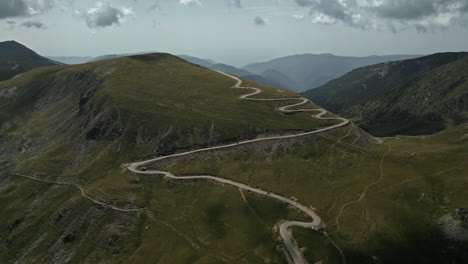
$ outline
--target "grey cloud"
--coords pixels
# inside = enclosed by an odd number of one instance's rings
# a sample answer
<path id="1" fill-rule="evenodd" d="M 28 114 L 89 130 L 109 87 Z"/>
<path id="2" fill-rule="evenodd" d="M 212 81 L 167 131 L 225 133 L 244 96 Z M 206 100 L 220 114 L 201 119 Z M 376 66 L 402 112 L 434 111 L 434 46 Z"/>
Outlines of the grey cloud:
<path id="1" fill-rule="evenodd" d="M 258 26 L 262 26 L 266 24 L 265 20 L 262 18 L 258 16 L 253 19 L 254 24 Z"/>
<path id="2" fill-rule="evenodd" d="M 317 5 L 317 4 L 313 6 L 315 10 L 322 12 L 327 15 L 331 17 L 346 21 L 350 19 L 350 15 L 347 11 L 343 4 L 343 3 L 338 0 L 327 0 L 325 1 L 321 1 L 319 5 Z"/>
<path id="3" fill-rule="evenodd" d="M 468 2 L 465 0 L 413 0 L 409 1 L 407 0 L 393 0 L 391 1 L 387 0 L 381 5 L 374 7 L 373 9 L 380 17 L 393 19 L 410 20 L 415 20 L 434 15 L 449 12 L 468 12 Z"/>
<path id="4" fill-rule="evenodd" d="M 442 28 L 447 27 L 453 24 L 459 24 L 468 13 L 468 0 L 294 0 L 298 5 L 310 9 L 310 14 L 316 23 L 329 24 L 341 23 L 360 28 L 393 28 L 397 30 L 396 24 L 399 28 L 413 26 L 421 33 L 428 31 L 429 28 Z"/>
<path id="5" fill-rule="evenodd" d="M 160 4 L 157 2 L 155 2 L 155 3 L 148 7 L 147 10 L 148 11 L 150 12 L 158 10 L 162 10 Z"/>
<path id="6" fill-rule="evenodd" d="M 55 1 L 53 0 L 0 0 L 0 19 L 14 17 L 25 17 L 43 13 L 44 12 L 49 10 L 54 7 Z"/>
<path id="7" fill-rule="evenodd" d="M 233 6 L 237 8 L 242 8 L 242 4 L 241 0 L 226 0 L 230 6 Z"/>
<path id="8" fill-rule="evenodd" d="M 124 7 L 116 7 L 112 6 L 109 2 L 98 2 L 96 7 L 92 8 L 88 10 L 84 13 L 82 15 L 84 18 L 88 27 L 91 28 L 100 28 L 109 27 L 113 25 L 120 25 L 127 17 L 135 15 L 132 9 Z"/>
<path id="9" fill-rule="evenodd" d="M 425 27 L 420 25 L 416 25 L 415 27 L 417 32 L 420 33 L 427 33 L 428 31 L 429 30 Z"/>
<path id="10" fill-rule="evenodd" d="M 383 5 L 371 8 L 380 16 L 384 18 L 396 19 L 407 20 L 412 20 L 422 18 L 426 16 L 430 15 L 436 12 L 435 6 L 433 2 L 428 0 L 404 1 L 397 0 L 392 2 L 387 2 Z"/>
<path id="11" fill-rule="evenodd" d="M 42 22 L 38 21 L 26 21 L 21 24 L 21 27 L 26 28 L 32 28 L 41 29 L 45 28 L 45 26 Z"/>
<path id="12" fill-rule="evenodd" d="M 28 8 L 25 2 L 23 1 L 0 1 L 0 18 L 6 18 L 11 17 L 24 16 L 28 15 Z"/>
<path id="13" fill-rule="evenodd" d="M 6 21 L 5 22 L 6 26 L 5 29 L 11 30 L 15 28 L 16 26 L 16 21 L 8 20 Z"/>
<path id="14" fill-rule="evenodd" d="M 295 0 L 298 5 L 304 7 L 310 8 L 310 15 L 314 17 L 313 21 L 317 23 L 328 24 L 334 24 L 338 22 L 342 22 L 349 25 L 363 28 L 367 27 L 368 21 L 362 16 L 354 12 L 355 7 L 356 9 L 356 4 L 355 0 Z"/>

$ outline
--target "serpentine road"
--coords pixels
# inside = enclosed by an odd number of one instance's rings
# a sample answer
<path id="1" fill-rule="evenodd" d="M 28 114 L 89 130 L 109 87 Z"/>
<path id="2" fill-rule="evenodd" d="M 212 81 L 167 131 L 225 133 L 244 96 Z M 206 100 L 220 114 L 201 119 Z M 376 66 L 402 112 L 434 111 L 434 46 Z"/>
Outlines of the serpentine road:
<path id="1" fill-rule="evenodd" d="M 290 109 L 309 103 L 308 99 L 302 97 L 290 98 L 278 98 L 264 99 L 251 97 L 261 93 L 261 89 L 252 87 L 241 87 L 242 81 L 237 77 L 218 71 L 217 72 L 238 81 L 232 88 L 253 90 L 254 92 L 240 96 L 240 99 L 252 101 L 300 101 L 296 103 L 278 108 L 279 112 L 286 113 L 313 112 L 318 112 L 313 117 L 323 120 L 337 120 L 341 122 L 327 127 L 312 131 L 294 134 L 253 139 L 225 145 L 205 148 L 171 155 L 163 156 L 135 163 L 126 164 L 127 169 L 134 173 L 146 175 L 162 175 L 168 178 L 179 180 L 195 180 L 200 179 L 209 180 L 237 187 L 243 190 L 251 191 L 251 192 L 286 203 L 302 211 L 312 218 L 312 222 L 286 221 L 280 225 L 280 235 L 283 240 L 291 258 L 295 264 L 302 264 L 306 263 L 301 253 L 299 252 L 298 247 L 294 246 L 292 242 L 292 237 L 288 231 L 289 227 L 297 226 L 317 230 L 323 226 L 321 218 L 315 213 L 313 209 L 289 198 L 281 196 L 277 194 L 252 187 L 246 184 L 223 178 L 211 176 L 177 176 L 169 172 L 154 170 L 149 171 L 138 169 L 142 166 L 169 158 L 186 156 L 192 154 L 214 150 L 225 149 L 257 142 L 284 139 L 311 135 L 341 127 L 350 124 L 348 120 L 340 117 L 332 118 L 323 118 L 327 111 L 323 109 Z"/>

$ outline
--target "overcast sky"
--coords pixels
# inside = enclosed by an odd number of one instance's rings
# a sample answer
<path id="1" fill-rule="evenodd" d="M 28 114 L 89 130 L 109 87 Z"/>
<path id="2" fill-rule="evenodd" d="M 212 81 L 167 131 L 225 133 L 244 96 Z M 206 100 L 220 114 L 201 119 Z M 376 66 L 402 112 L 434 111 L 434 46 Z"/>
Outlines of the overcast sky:
<path id="1" fill-rule="evenodd" d="M 158 0 L 0 0 L 0 41 L 15 40 L 24 44 L 43 55 L 94 56 L 105 54 L 147 51 L 158 51 L 196 56 L 240 66 L 247 63 L 271 59 L 276 57 L 301 53 L 328 53 L 357 56 L 391 54 L 425 54 L 443 51 L 455 51 L 468 50 L 468 0 Z"/>

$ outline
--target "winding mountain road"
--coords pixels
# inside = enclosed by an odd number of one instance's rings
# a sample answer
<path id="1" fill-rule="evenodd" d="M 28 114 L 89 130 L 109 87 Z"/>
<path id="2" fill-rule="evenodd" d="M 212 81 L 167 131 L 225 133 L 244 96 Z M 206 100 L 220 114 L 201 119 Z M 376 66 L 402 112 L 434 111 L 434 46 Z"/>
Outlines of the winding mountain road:
<path id="1" fill-rule="evenodd" d="M 323 120 L 336 120 L 341 122 L 327 127 L 312 131 L 294 134 L 253 139 L 230 144 L 189 151 L 155 158 L 143 161 L 127 164 L 124 166 L 133 173 L 145 175 L 162 175 L 170 179 L 183 180 L 209 180 L 233 186 L 288 204 L 300 210 L 312 218 L 312 222 L 286 221 L 280 225 L 280 235 L 283 240 L 285 245 L 294 264 L 303 264 L 308 263 L 304 259 L 297 246 L 294 246 L 291 235 L 288 230 L 291 227 L 296 226 L 318 230 L 323 226 L 321 218 L 315 213 L 313 209 L 289 198 L 257 188 L 252 187 L 246 184 L 223 178 L 218 177 L 201 175 L 197 176 L 177 176 L 167 171 L 151 170 L 152 171 L 138 169 L 142 166 L 169 158 L 180 157 L 192 154 L 214 150 L 226 149 L 257 142 L 283 139 L 306 136 L 319 133 L 341 127 L 349 124 L 349 120 L 338 117 L 328 118 L 322 117 L 328 112 L 323 109 L 290 109 L 309 103 L 308 99 L 302 97 L 288 98 L 250 98 L 253 96 L 260 94 L 263 90 L 253 87 L 241 87 L 242 80 L 234 76 L 219 71 L 215 71 L 233 79 L 237 82 L 232 88 L 253 90 L 253 92 L 240 96 L 240 99 L 252 101 L 300 101 L 296 103 L 278 108 L 279 112 L 286 113 L 313 112 L 317 113 L 313 117 Z"/>

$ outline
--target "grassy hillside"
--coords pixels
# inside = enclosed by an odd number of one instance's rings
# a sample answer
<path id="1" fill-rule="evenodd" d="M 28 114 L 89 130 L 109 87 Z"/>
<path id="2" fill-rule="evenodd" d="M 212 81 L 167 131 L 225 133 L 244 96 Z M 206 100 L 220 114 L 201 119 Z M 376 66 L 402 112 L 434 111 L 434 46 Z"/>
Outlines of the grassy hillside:
<path id="1" fill-rule="evenodd" d="M 416 59 L 374 65 L 355 70 L 319 88 L 309 91 L 303 94 L 325 108 L 344 116 L 351 118 L 372 134 L 379 136 L 387 136 L 401 134 L 415 135 L 422 134 L 429 134 L 440 131 L 449 126 L 459 124 L 467 120 L 466 108 L 468 92 L 468 74 L 466 70 L 468 63 L 467 53 L 442 53 Z"/>
<path id="2" fill-rule="evenodd" d="M 14 41 L 6 41 L 4 42 L 0 42 L 0 81 L 6 80 L 11 78 L 16 75 L 29 70 L 40 67 L 57 65 L 58 63 L 41 56 L 24 46 Z"/>
<path id="3" fill-rule="evenodd" d="M 218 151 L 153 165 L 157 168 L 163 168 L 179 175 L 188 174 L 210 174 L 245 182 L 281 194 L 295 197 L 304 203 L 314 206 L 327 225 L 330 236 L 345 252 L 347 263 L 465 263 L 468 259 L 468 222 L 462 222 L 455 209 L 468 207 L 465 197 L 468 186 L 468 178 L 466 157 L 468 152 L 467 123 L 432 136 L 386 138 L 379 145 L 353 125 L 321 135 L 299 139 L 248 146 L 236 150 Z M 294 233 L 300 246 L 306 246 L 305 255 L 310 262 L 341 263 L 341 259 L 337 251 L 325 237 L 306 229 L 295 228 Z M 262 212 L 260 208 L 255 208 L 255 212 Z"/>
<path id="4" fill-rule="evenodd" d="M 261 136 L 316 129 L 329 123 L 311 118 L 309 114 L 284 115 L 274 110 L 280 102 L 250 102 L 237 99 L 244 91 L 229 88 L 236 82 L 225 76 L 168 54 L 152 54 L 121 58 L 82 65 L 38 68 L 9 81 L 0 82 L 0 186 L 0 208 L 0 262 L 65 263 L 191 263 L 199 264 L 240 263 L 285 263 L 276 225 L 282 219 L 305 219 L 301 213 L 282 204 L 227 186 L 201 181 L 173 181 L 154 176 L 133 175 L 122 167 L 123 162 Z M 233 179 L 298 199 L 305 204 L 314 206 L 327 225 L 330 236 L 345 252 L 347 263 L 466 263 L 468 250 L 465 233 L 468 223 L 463 223 L 456 209 L 466 208 L 468 127 L 465 123 L 431 136 L 387 138 L 381 142 L 352 125 L 317 135 L 294 139 L 257 143 L 227 150 L 209 152 L 150 165 L 180 174 L 205 173 Z M 310 262 L 341 263 L 338 252 L 323 235 L 311 230 L 295 229 L 294 234 Z M 260 97 L 285 97 L 298 96 L 292 92 L 260 85 L 247 81 L 245 85 L 260 86 L 265 92 Z"/>
<path id="5" fill-rule="evenodd" d="M 49 263 L 93 263 L 106 262 L 147 263 L 148 258 L 157 263 L 282 263 L 282 255 L 275 249 L 276 245 L 270 228 L 278 218 L 294 216 L 295 212 L 291 212 L 272 201 L 251 197 L 251 206 L 265 209 L 265 223 L 250 224 L 255 219 L 237 190 L 202 182 L 185 184 L 155 178 L 137 177 L 120 168 L 122 164 L 137 159 L 269 134 L 278 134 L 315 129 L 328 123 L 314 119 L 305 113 L 286 117 L 274 109 L 283 103 L 242 101 L 237 97 L 244 92 L 231 88 L 235 81 L 211 70 L 191 64 L 169 54 L 153 54 L 128 57 L 75 66 L 59 66 L 35 69 L 10 80 L 0 83 L 0 204 L 7 205 L 0 208 L 0 262 L 27 261 Z M 291 92 L 261 85 L 265 93 L 259 96 L 280 97 L 298 96 Z M 116 212 L 110 205 L 125 209 L 147 208 L 145 212 Z M 271 215 L 269 208 L 277 207 Z"/>

